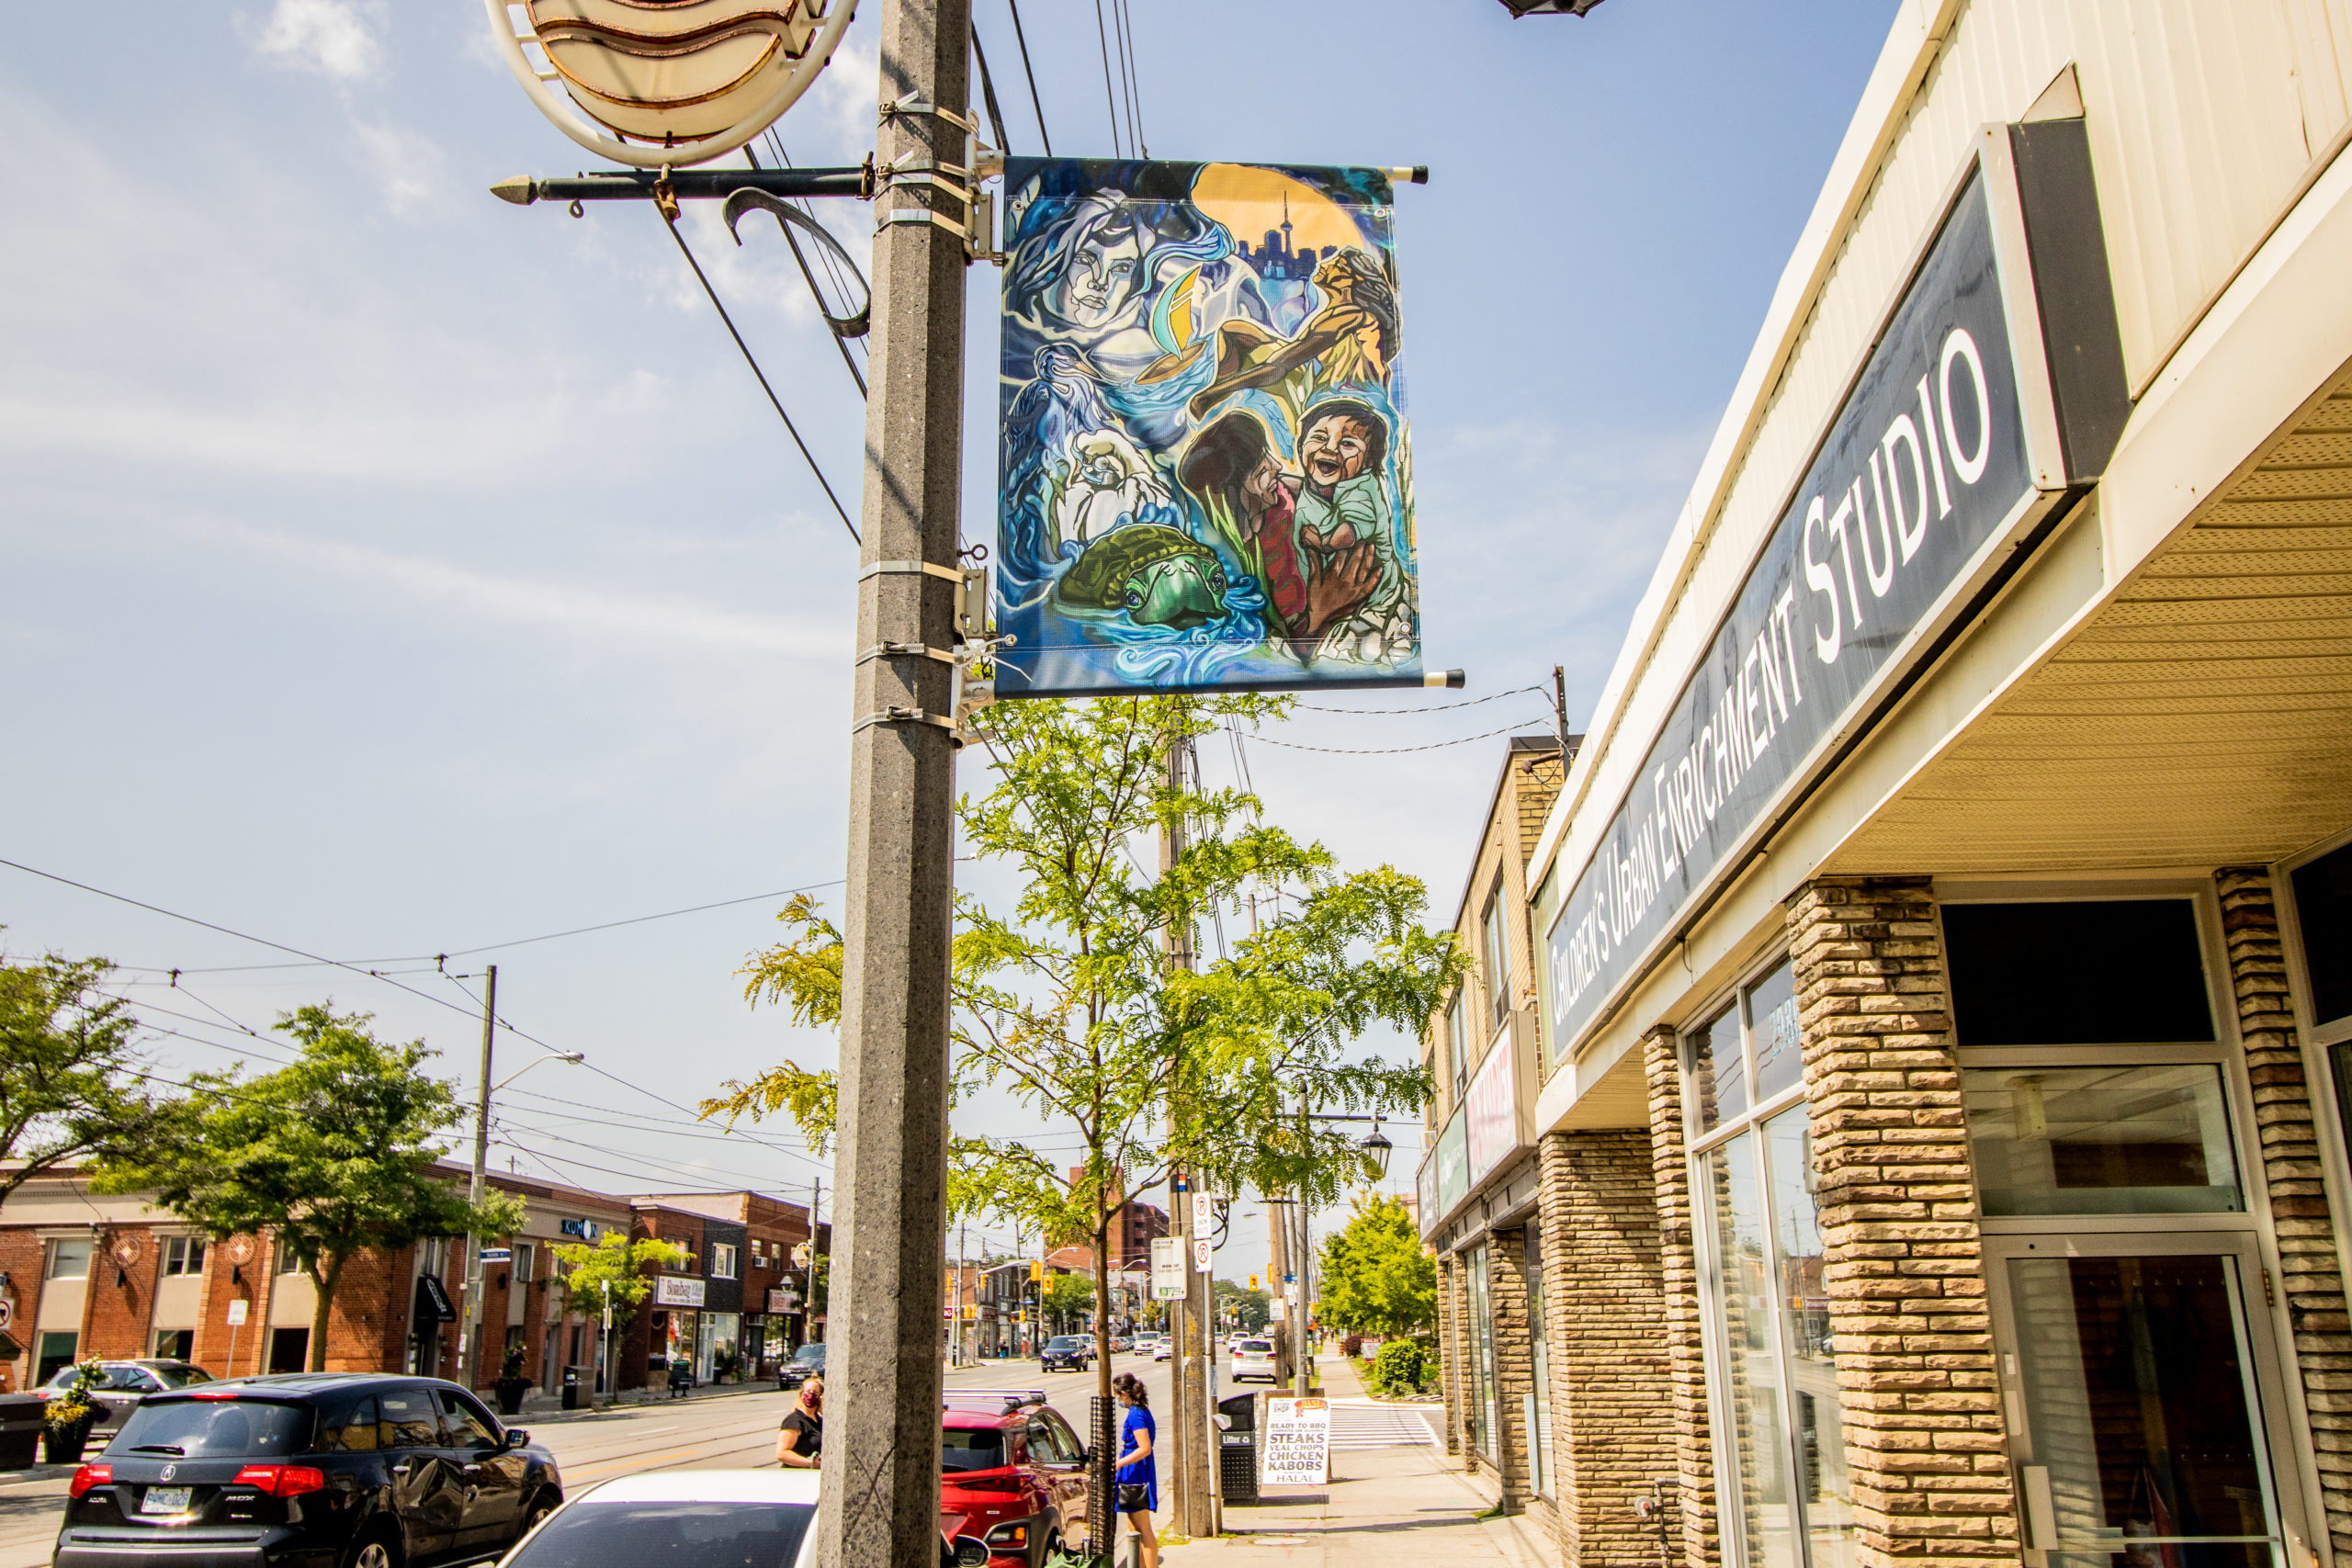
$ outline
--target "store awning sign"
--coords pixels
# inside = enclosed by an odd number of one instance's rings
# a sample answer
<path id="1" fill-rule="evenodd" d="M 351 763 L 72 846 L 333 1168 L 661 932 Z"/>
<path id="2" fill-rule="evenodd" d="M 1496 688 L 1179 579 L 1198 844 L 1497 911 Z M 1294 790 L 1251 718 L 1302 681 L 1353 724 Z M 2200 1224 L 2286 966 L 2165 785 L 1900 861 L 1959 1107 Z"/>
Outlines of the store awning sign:
<path id="1" fill-rule="evenodd" d="M 1492 1047 L 1469 1083 L 1465 1095 L 1467 1184 L 1476 1184 L 1519 1146 L 1513 1036 L 1507 1032 Z"/>
<path id="2" fill-rule="evenodd" d="M 1934 648 L 2070 490 L 2097 476 L 2130 408 L 2081 121 L 1989 128 L 1894 308 L 1710 645 L 1689 679 L 1548 931 L 1554 1038 L 1567 1048 L 1676 932 L 1682 917 L 1746 862 L 1795 796 L 1871 719 L 1894 682 Z"/>
<path id="3" fill-rule="evenodd" d="M 1381 169 L 1012 158 L 1005 165 L 999 518 L 995 560 L 999 698 L 1118 692 L 1408 682 L 1422 673 L 1416 536 L 1389 174 Z"/>
<path id="4" fill-rule="evenodd" d="M 666 1307 L 699 1308 L 706 1304 L 707 1281 L 701 1279 L 662 1276 L 656 1280 L 655 1304 Z"/>

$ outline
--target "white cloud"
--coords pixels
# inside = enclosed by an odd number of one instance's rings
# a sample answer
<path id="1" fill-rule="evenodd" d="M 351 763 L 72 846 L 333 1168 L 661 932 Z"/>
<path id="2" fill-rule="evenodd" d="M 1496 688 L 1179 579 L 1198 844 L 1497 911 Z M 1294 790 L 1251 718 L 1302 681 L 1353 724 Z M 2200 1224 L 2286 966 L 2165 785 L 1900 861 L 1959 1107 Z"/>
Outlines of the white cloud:
<path id="1" fill-rule="evenodd" d="M 440 176 L 444 159 L 438 147 L 423 137 L 389 123 L 372 124 L 354 119 L 354 128 L 361 145 L 381 178 L 386 205 L 395 215 L 403 215 L 428 205 L 439 205 L 437 199 L 447 187 Z"/>
<path id="2" fill-rule="evenodd" d="M 343 81 L 355 81 L 366 75 L 380 55 L 380 46 L 369 25 L 370 18 L 380 15 L 380 7 L 354 0 L 277 0 L 254 41 L 259 53 L 280 63 Z"/>
<path id="3" fill-rule="evenodd" d="M 187 518 L 173 525 L 175 530 L 209 547 L 234 547 L 291 565 L 360 581 L 468 615 L 492 614 L 508 624 L 524 623 L 611 642 L 662 643 L 808 660 L 837 660 L 853 637 L 847 626 L 811 618 L 755 615 L 686 600 L 628 595 L 519 577 L 492 575 L 443 561 L 343 541 L 303 536 L 216 518 Z"/>

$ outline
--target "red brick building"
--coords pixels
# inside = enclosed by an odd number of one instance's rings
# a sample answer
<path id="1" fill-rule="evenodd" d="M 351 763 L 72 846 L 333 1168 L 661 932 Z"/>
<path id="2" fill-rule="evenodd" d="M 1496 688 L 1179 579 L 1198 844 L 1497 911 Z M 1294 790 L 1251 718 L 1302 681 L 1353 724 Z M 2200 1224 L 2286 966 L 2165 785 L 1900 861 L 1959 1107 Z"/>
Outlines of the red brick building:
<path id="1" fill-rule="evenodd" d="M 94 1195 L 80 1171 L 63 1171 L 26 1182 L 0 1217 L 0 1301 L 9 1304 L 8 1325 L 0 1331 L 0 1392 L 28 1386 L 77 1358 L 162 1355 L 187 1359 L 219 1377 L 300 1369 L 308 1364 L 315 1289 L 271 1235 L 241 1235 L 216 1241 L 136 1195 Z M 638 1387 L 666 1369 L 672 1335 L 683 1329 L 701 1382 L 716 1371 L 722 1348 L 742 1371 L 798 1343 L 798 1314 L 771 1314 L 769 1290 L 797 1274 L 787 1267 L 790 1250 L 808 1235 L 807 1210 L 756 1194 L 695 1194 L 633 1200 L 493 1172 L 491 1184 L 526 1200 L 526 1220 L 516 1235 L 499 1239 L 510 1257 L 485 1264 L 478 1383 L 495 1379 L 509 1346 L 521 1348 L 524 1375 L 550 1391 L 572 1365 L 593 1384 L 599 1363 L 599 1322 L 592 1306 L 574 1310 L 556 1283 L 555 1247 L 594 1241 L 613 1230 L 682 1241 L 692 1255 L 692 1270 L 667 1270 L 657 1279 L 657 1298 L 616 1337 L 616 1387 Z M 325 1363 L 329 1370 L 456 1374 L 463 1297 L 461 1241 L 439 1237 L 393 1254 L 363 1253 L 346 1267 L 331 1312 Z M 700 1296 L 690 1314 L 659 1298 Z M 444 1166 L 450 1181 L 465 1180 L 462 1168 Z"/>

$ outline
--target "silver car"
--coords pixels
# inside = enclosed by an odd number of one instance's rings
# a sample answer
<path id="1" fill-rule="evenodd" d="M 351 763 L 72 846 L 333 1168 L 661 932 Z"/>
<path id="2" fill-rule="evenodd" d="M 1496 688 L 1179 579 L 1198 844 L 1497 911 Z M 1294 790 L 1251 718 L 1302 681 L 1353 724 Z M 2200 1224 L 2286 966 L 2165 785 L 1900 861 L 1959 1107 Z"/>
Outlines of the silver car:
<path id="1" fill-rule="evenodd" d="M 97 1364 L 105 1382 L 92 1390 L 92 1399 L 99 1407 L 98 1426 L 116 1427 L 148 1394 L 214 1381 L 201 1368 L 173 1359 L 103 1360 Z M 46 1401 L 64 1394 L 75 1382 L 81 1369 L 69 1363 L 37 1390 Z"/>

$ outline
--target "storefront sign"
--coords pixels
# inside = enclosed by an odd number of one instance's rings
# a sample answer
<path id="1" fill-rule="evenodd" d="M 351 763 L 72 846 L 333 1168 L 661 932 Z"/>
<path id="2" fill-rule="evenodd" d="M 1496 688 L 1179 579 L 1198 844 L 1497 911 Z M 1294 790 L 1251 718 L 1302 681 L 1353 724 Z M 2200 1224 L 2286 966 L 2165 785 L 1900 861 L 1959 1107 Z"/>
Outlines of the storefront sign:
<path id="1" fill-rule="evenodd" d="M 2097 213 L 2064 210 L 2047 172 L 2052 157 L 2073 157 L 2073 141 L 2052 149 L 2041 126 L 1992 131 L 1702 660 L 1685 686 L 1547 933 L 1554 1036 L 1566 1049 L 1672 936 L 1685 913 L 1742 863 L 1793 794 L 1832 759 L 2067 485 L 2098 470 L 2111 442 L 2120 386 L 2086 385 L 2078 366 L 2111 349 L 2116 330 L 2101 249 L 2081 243 L 2085 221 L 2096 237 Z M 2051 206 L 2022 209 L 2018 171 L 2028 131 L 2040 155 L 2036 177 Z M 2029 230 L 2054 254 L 2039 299 L 2024 239 Z"/>
<path id="2" fill-rule="evenodd" d="M 798 1310 L 798 1301 L 797 1292 L 789 1288 L 775 1287 L 767 1292 L 767 1310 L 773 1314 L 792 1314 Z"/>
<path id="3" fill-rule="evenodd" d="M 1518 1147 L 1514 1064 L 1515 1040 L 1508 1030 L 1490 1050 L 1467 1088 L 1464 1102 L 1466 1127 L 1466 1184 L 1476 1184 Z"/>
<path id="4" fill-rule="evenodd" d="M 1439 1137 L 1435 1156 L 1437 1197 L 1436 1212 L 1422 1216 L 1424 1225 L 1432 1225 L 1466 1196 L 1469 1183 L 1465 1111 L 1458 1110 Z"/>
<path id="5" fill-rule="evenodd" d="M 560 1234 L 591 1242 L 594 1241 L 601 1235 L 601 1226 L 595 1221 L 575 1218 L 560 1221 Z"/>
<path id="6" fill-rule="evenodd" d="M 655 1300 L 657 1305 L 693 1308 L 700 1308 L 705 1304 L 707 1282 L 701 1279 L 663 1276 L 657 1279 Z"/>
<path id="7" fill-rule="evenodd" d="M 1261 1485 L 1327 1485 L 1329 1435 L 1329 1407 L 1328 1400 L 1317 1398 L 1268 1398 L 1266 1428 L 1261 1437 Z"/>
<path id="8" fill-rule="evenodd" d="M 1381 169 L 1007 158 L 1001 385 L 1001 486 L 995 567 L 998 696 L 1080 695 L 1100 692 L 1419 682 L 1421 655 L 1415 515 L 1389 175 Z"/>

